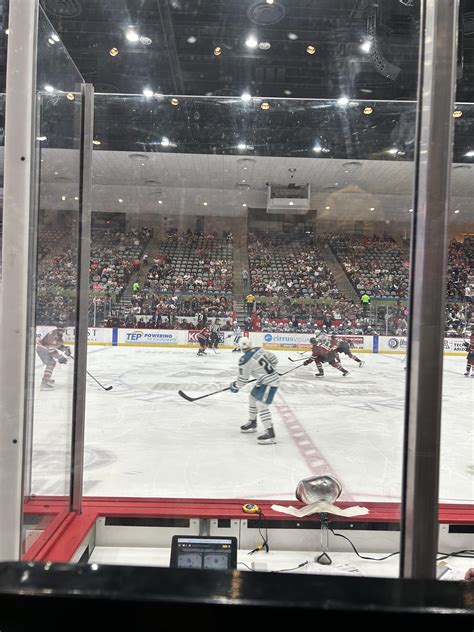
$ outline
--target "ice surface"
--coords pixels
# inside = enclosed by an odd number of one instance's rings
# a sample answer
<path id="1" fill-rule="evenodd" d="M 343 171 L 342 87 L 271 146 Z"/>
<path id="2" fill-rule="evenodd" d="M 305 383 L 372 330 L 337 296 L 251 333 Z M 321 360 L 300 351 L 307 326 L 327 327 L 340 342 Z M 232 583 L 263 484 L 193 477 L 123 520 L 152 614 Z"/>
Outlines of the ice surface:
<path id="1" fill-rule="evenodd" d="M 91 347 L 88 356 L 88 370 L 105 385 L 113 385 L 113 391 L 105 392 L 88 378 L 84 485 L 85 495 L 101 496 L 265 499 L 294 500 L 297 481 L 313 474 L 333 474 L 343 483 L 343 501 L 398 501 L 400 497 L 405 375 L 401 356 L 361 354 L 366 363 L 362 370 L 354 361 L 342 355 L 343 365 L 351 371 L 347 378 L 326 364 L 324 378 L 316 379 L 312 367 L 302 367 L 282 378 L 279 393 L 271 408 L 278 444 L 258 445 L 255 434 L 241 434 L 238 427 L 247 421 L 248 386 L 238 394 L 226 392 L 192 404 L 177 396 L 179 388 L 194 396 L 228 386 L 237 374 L 238 354 L 225 350 L 196 358 L 196 349 L 109 347 Z M 465 358 L 445 357 L 440 492 L 441 502 L 472 502 L 474 495 L 473 378 L 464 378 Z M 37 494 L 63 494 L 67 489 L 69 461 L 72 363 L 55 368 L 56 389 L 46 392 L 38 390 L 43 368 L 37 363 L 32 479 L 32 491 Z M 287 360 L 291 352 L 277 351 L 280 372 L 296 366 Z"/>

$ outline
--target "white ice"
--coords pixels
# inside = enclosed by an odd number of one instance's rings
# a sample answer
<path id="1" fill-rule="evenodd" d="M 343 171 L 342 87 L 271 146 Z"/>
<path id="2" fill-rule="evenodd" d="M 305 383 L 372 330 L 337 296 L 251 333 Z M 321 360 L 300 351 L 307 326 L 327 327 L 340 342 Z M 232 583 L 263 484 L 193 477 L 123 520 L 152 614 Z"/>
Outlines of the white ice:
<path id="1" fill-rule="evenodd" d="M 199 358 L 195 349 L 110 347 L 91 347 L 88 354 L 88 370 L 105 385 L 114 387 L 107 393 L 88 378 L 85 448 L 84 493 L 91 496 L 144 497 L 221 498 L 295 500 L 294 491 L 299 480 L 313 474 L 333 474 L 342 482 L 344 501 L 400 501 L 405 377 L 401 356 L 361 354 L 366 366 L 360 370 L 354 361 L 342 355 L 342 362 L 351 372 L 346 378 L 326 364 L 325 377 L 317 380 L 311 367 L 302 367 L 282 378 L 279 393 L 271 409 L 278 442 L 273 445 L 258 445 L 255 434 L 241 434 L 238 427 L 247 421 L 248 386 L 238 394 L 222 393 L 191 404 L 178 395 L 179 388 L 194 397 L 227 386 L 236 377 L 239 354 L 224 350 Z M 464 377 L 465 358 L 445 357 L 441 454 L 440 502 L 472 502 L 474 496 L 473 379 Z M 68 488 L 72 363 L 55 368 L 56 388 L 48 392 L 38 390 L 43 368 L 37 363 L 32 471 L 32 492 L 36 494 L 60 495 Z M 280 373 L 295 366 L 287 357 L 299 358 L 296 353 L 277 351 Z"/>

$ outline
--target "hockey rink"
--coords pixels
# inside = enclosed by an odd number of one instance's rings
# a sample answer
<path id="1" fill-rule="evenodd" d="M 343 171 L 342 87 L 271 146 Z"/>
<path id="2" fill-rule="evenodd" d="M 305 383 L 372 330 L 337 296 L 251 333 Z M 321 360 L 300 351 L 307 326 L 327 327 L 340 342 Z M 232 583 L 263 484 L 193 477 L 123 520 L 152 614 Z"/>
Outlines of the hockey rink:
<path id="1" fill-rule="evenodd" d="M 405 378 L 401 356 L 360 354 L 366 365 L 361 370 L 353 360 L 341 355 L 342 364 L 351 371 L 347 377 L 325 364 L 325 378 L 315 379 L 313 365 L 296 369 L 280 379 L 280 388 L 271 410 L 277 439 L 274 445 L 258 445 L 255 434 L 241 434 L 239 428 L 247 419 L 249 385 L 236 394 L 224 392 L 192 404 L 178 396 L 179 388 L 194 397 L 225 387 L 236 378 L 239 355 L 223 348 L 216 355 L 209 349 L 205 357 L 196 357 L 196 348 L 89 347 L 88 370 L 105 385 L 114 387 L 107 393 L 88 377 L 84 485 L 85 496 L 270 499 L 295 500 L 295 488 L 300 479 L 313 475 L 332 474 L 343 484 L 342 500 L 399 501 L 401 486 L 403 417 Z M 440 491 L 440 502 L 471 502 L 474 496 L 473 379 L 464 377 L 465 358 L 445 356 Z M 38 390 L 43 368 L 36 362 L 35 416 L 32 459 L 32 493 L 39 495 L 60 495 L 66 492 L 70 438 L 71 376 L 73 363 L 55 368 L 55 389 L 48 392 Z M 293 351 L 277 351 L 280 373 L 298 366 L 287 359 L 301 357 Z"/>

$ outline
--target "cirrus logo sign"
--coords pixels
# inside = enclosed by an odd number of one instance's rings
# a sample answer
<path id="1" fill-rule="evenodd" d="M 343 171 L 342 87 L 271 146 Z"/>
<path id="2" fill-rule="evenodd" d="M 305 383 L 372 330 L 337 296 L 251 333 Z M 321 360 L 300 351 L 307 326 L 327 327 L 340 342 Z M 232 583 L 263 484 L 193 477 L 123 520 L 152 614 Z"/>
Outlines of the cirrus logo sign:
<path id="1" fill-rule="evenodd" d="M 264 341 L 267 342 L 271 342 L 273 338 L 274 337 L 270 334 L 266 334 L 264 337 Z"/>
<path id="2" fill-rule="evenodd" d="M 399 346 L 399 341 L 395 338 L 390 338 L 388 341 L 388 345 L 390 349 L 397 349 Z"/>

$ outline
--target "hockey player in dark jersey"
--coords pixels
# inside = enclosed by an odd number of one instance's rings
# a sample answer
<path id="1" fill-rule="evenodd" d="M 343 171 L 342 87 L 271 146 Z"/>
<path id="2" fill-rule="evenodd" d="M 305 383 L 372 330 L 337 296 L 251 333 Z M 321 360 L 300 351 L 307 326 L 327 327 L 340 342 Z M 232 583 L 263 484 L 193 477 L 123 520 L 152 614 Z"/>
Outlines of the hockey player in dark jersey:
<path id="1" fill-rule="evenodd" d="M 209 336 L 210 332 L 207 327 L 203 327 L 197 334 L 196 336 L 199 343 L 200 347 L 197 353 L 197 356 L 201 356 L 206 354 L 205 350 L 209 343 Z"/>
<path id="2" fill-rule="evenodd" d="M 312 353 L 311 357 L 304 361 L 303 365 L 308 365 L 314 361 L 318 369 L 318 373 L 315 374 L 316 377 L 320 377 L 324 376 L 324 372 L 322 364 L 323 362 L 327 362 L 332 366 L 341 372 L 345 376 L 350 372 L 343 368 L 340 362 L 337 358 L 337 352 L 331 348 L 329 341 L 326 336 L 319 336 L 317 339 L 313 337 L 309 341 L 312 346 Z"/>
<path id="3" fill-rule="evenodd" d="M 339 339 L 333 334 L 330 339 L 330 343 L 331 349 L 335 350 L 337 354 L 343 353 L 358 363 L 360 368 L 364 367 L 365 362 L 361 360 L 355 355 L 351 351 L 352 344 L 348 341 L 343 339 Z"/>
<path id="4" fill-rule="evenodd" d="M 64 327 L 58 326 L 43 337 L 36 345 L 36 352 L 45 366 L 45 368 L 40 388 L 42 390 L 50 390 L 54 388 L 55 380 L 52 379 L 52 374 L 57 362 L 61 364 L 67 363 L 67 357 L 72 355 L 69 347 L 64 344 L 63 337 Z"/>
<path id="5" fill-rule="evenodd" d="M 471 334 L 469 342 L 464 342 L 465 349 L 468 351 L 467 356 L 467 362 L 465 376 L 469 377 L 471 373 L 471 369 L 473 369 L 472 375 L 474 376 L 474 331 Z"/>

